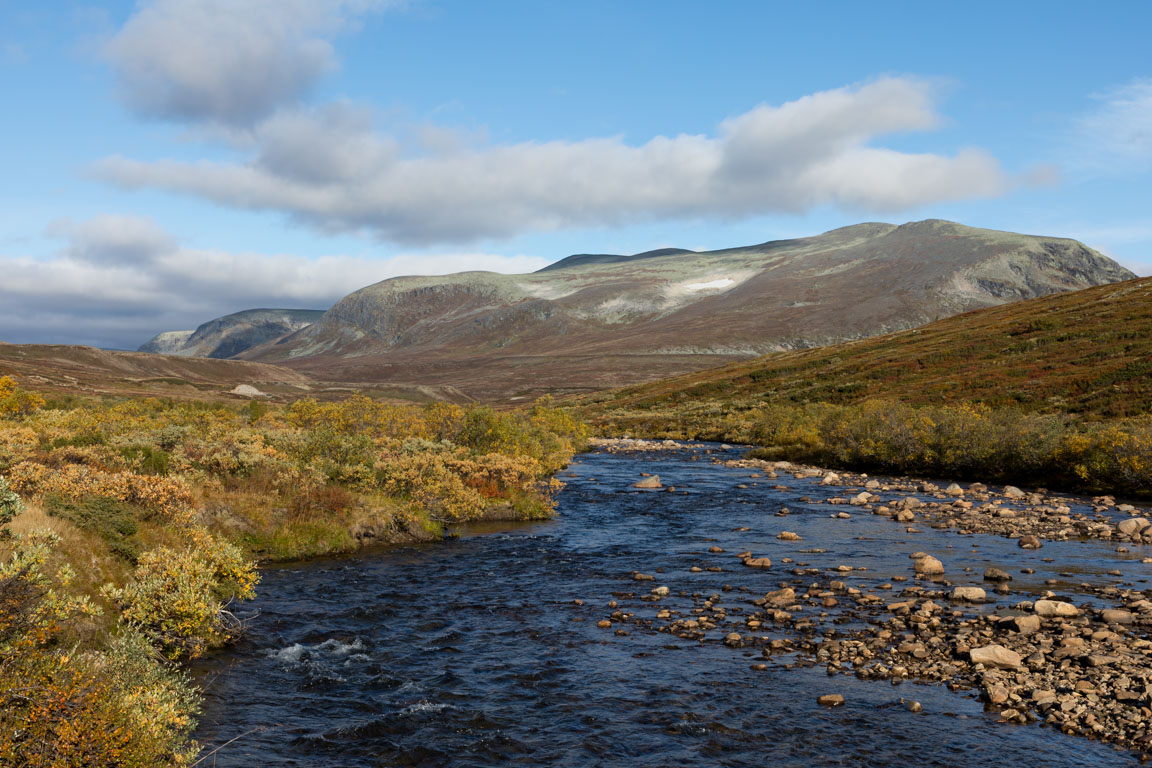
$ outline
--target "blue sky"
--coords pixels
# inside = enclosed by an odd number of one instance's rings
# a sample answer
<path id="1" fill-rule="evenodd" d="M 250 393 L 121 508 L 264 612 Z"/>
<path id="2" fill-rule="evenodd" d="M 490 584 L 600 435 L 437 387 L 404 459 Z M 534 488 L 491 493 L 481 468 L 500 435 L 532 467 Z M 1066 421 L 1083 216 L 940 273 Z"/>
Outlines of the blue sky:
<path id="1" fill-rule="evenodd" d="M 658 247 L 717 248 L 812 234 L 859 221 L 948 218 L 976 226 L 1079 238 L 1141 274 L 1152 274 L 1152 59 L 1146 51 L 1152 4 L 998 3 L 525 2 L 422 0 L 167 0 L 91 3 L 0 1 L 0 91 L 5 139 L 0 146 L 0 340 L 134 347 L 159 330 L 191 327 L 217 315 L 254 306 L 324 307 L 353 289 L 394 275 L 479 269 L 526 272 L 574 252 L 637 252 Z"/>

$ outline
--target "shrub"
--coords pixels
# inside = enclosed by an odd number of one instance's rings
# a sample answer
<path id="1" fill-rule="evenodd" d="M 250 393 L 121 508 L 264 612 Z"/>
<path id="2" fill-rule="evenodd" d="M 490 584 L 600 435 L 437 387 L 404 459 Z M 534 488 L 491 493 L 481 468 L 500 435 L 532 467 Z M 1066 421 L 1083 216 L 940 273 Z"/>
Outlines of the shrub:
<path id="1" fill-rule="evenodd" d="M 21 498 L 16 492 L 12 490 L 8 482 L 4 477 L 0 477 L 0 530 L 7 531 L 7 525 L 23 510 L 23 503 Z"/>
<path id="2" fill-rule="evenodd" d="M 144 553 L 140 558 L 131 582 L 123 588 L 107 587 L 104 593 L 118 604 L 124 622 L 151 640 L 168 659 L 194 658 L 237 637 L 243 626 L 227 608 L 232 600 L 252 599 L 258 576 L 254 564 L 245 558 L 236 546 L 222 541 L 202 531 L 193 533 L 192 547 L 181 552 L 164 546 Z"/>
<path id="3" fill-rule="evenodd" d="M 485 499 L 476 489 L 468 487 L 460 476 L 450 469 L 441 456 L 424 454 L 396 456 L 382 464 L 377 474 L 381 489 L 387 494 L 408 498 L 440 521 L 462 521 L 476 518 L 486 507 Z"/>
<path id="4" fill-rule="evenodd" d="M 44 497 L 44 507 L 47 514 L 69 520 L 82 529 L 94 532 L 105 542 L 113 553 L 130 562 L 137 562 L 140 545 L 136 538 L 139 528 L 136 512 L 132 507 L 116 499 L 98 496 L 75 500 L 51 494 Z"/>
<path id="5" fill-rule="evenodd" d="M 36 393 L 21 389 L 13 378 L 9 376 L 1 376 L 0 381 L 0 418 L 28 416 L 44 407 L 45 401 L 43 397 Z"/>
<path id="6" fill-rule="evenodd" d="M 11 557 L 0 566 L 0 764 L 36 768 L 119 766 L 130 768 L 189 765 L 197 750 L 190 737 L 200 699 L 186 677 L 161 664 L 146 641 L 129 632 L 114 639 L 106 649 L 83 651 L 64 645 L 71 621 L 98 612 L 88 600 L 67 595 L 70 572 L 61 568 L 53 572 L 47 565 L 59 540 L 47 533 L 16 538 Z"/>

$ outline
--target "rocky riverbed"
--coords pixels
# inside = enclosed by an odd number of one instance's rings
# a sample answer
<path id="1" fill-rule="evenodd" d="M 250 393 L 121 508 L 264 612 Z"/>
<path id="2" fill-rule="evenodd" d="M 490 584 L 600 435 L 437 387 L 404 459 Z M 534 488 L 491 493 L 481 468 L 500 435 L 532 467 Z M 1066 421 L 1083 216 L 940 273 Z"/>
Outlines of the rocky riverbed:
<path id="1" fill-rule="evenodd" d="M 979 574 L 984 586 L 954 585 L 949 576 L 971 582 L 977 570 L 968 562 L 956 567 L 922 551 L 908 552 L 909 571 L 877 584 L 866 559 L 854 558 L 833 566 L 811 567 L 805 556 L 828 553 L 819 544 L 784 528 L 793 510 L 781 505 L 757 532 L 751 525 L 735 528 L 735 534 L 768 535 L 792 545 L 777 562 L 751 549 L 735 552 L 711 545 L 689 572 L 730 573 L 729 581 L 716 593 L 676 592 L 664 585 L 618 592 L 597 626 L 624 637 L 634 630 L 667 633 L 688 640 L 717 643 L 755 658 L 749 668 L 756 672 L 820 665 L 831 675 L 843 674 L 897 684 L 914 679 L 946 684 L 950 690 L 973 690 L 1002 721 L 1021 724 L 1038 721 L 1069 734 L 1088 736 L 1138 751 L 1145 760 L 1152 747 L 1152 590 L 1094 583 L 1064 584 L 1065 590 L 1015 591 L 1013 579 L 1036 573 L 1033 567 L 1011 570 L 990 565 Z M 799 497 L 801 504 L 848 508 L 829 515 L 845 522 L 860 513 L 886 517 L 906 534 L 920 533 L 917 524 L 955 531 L 961 535 L 990 534 L 1012 539 L 1021 550 L 1040 550 L 1046 541 L 1089 539 L 1143 544 L 1152 540 L 1152 526 L 1138 509 L 1109 497 L 1081 499 L 1012 487 L 992 489 L 982 484 L 935 483 L 838 472 L 788 463 L 713 457 L 726 467 L 748 470 L 751 482 L 770 482 L 785 473 L 794 480 L 812 480 L 814 494 Z M 741 583 L 741 569 L 771 570 L 781 581 L 765 593 Z M 607 441 L 604 448 L 618 453 L 671 449 L 669 442 Z M 673 491 L 645 472 L 633 487 Z M 825 706 L 843 705 L 842 695 L 827 692 L 816 699 Z M 656 575 L 637 571 L 630 576 L 638 584 L 660 581 Z M 904 703 L 914 712 L 923 706 L 910 699 Z M 1113 568 L 1106 573 L 1121 578 L 1123 571 Z M 1116 554 L 1129 554 L 1129 547 L 1118 546 Z"/>

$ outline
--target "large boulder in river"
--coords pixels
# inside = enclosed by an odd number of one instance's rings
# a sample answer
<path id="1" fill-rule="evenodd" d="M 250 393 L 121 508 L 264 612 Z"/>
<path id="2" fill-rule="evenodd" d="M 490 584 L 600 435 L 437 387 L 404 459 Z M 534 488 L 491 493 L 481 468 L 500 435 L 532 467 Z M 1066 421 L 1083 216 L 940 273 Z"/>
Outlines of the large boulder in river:
<path id="1" fill-rule="evenodd" d="M 1117 527 L 1120 533 L 1126 535 L 1132 535 L 1142 531 L 1150 525 L 1149 519 L 1141 517 L 1137 517 L 1121 521 Z"/>
<path id="2" fill-rule="evenodd" d="M 969 587 L 959 586 L 954 588 L 951 597 L 952 600 L 976 603 L 983 603 L 986 599 L 986 594 L 984 589 L 976 587 Z"/>
<path id="3" fill-rule="evenodd" d="M 1019 654 L 1001 645 L 995 644 L 972 649 L 968 652 L 972 664 L 982 664 L 986 667 L 1014 670 L 1021 668 L 1022 658 Z"/>
<path id="4" fill-rule="evenodd" d="M 633 484 L 633 488 L 652 489 L 657 489 L 662 488 L 661 478 L 657 475 L 651 475 Z"/>
<path id="5" fill-rule="evenodd" d="M 916 573 L 928 576 L 940 575 L 944 573 L 944 568 L 942 563 L 938 558 L 925 554 L 914 560 L 914 569 Z"/>

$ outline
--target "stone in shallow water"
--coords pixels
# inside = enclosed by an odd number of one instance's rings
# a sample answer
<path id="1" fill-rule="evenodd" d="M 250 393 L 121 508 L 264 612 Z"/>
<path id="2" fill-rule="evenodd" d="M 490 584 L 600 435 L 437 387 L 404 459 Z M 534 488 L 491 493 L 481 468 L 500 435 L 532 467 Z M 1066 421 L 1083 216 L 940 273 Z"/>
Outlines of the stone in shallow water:
<path id="1" fill-rule="evenodd" d="M 843 706 L 844 702 L 844 697 L 839 694 L 828 694 L 818 697 L 818 702 L 821 706 L 832 707 Z"/>
<path id="2" fill-rule="evenodd" d="M 979 603 L 985 602 L 986 598 L 985 590 L 977 587 L 955 587 L 951 595 L 951 600 Z"/>
<path id="3" fill-rule="evenodd" d="M 915 572 L 923 575 L 938 575 L 944 573 L 944 568 L 942 562 L 938 559 L 929 555 L 925 555 L 914 560 L 914 568 Z"/>
<path id="4" fill-rule="evenodd" d="M 1042 617 L 1059 617 L 1064 618 L 1075 617 L 1080 613 L 1077 607 L 1069 603 L 1055 600 L 1039 600 L 1035 602 L 1033 607 L 1036 614 Z"/>

